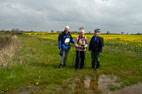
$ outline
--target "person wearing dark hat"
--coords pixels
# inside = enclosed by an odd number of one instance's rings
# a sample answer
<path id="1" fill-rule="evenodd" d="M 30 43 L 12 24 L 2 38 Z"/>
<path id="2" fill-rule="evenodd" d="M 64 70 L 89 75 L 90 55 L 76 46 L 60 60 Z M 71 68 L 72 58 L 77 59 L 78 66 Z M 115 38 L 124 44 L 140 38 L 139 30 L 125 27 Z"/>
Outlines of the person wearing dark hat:
<path id="1" fill-rule="evenodd" d="M 102 52 L 103 44 L 104 46 L 103 42 L 103 38 L 99 36 L 100 30 L 101 29 L 95 29 L 94 31 L 94 35 L 91 39 L 89 45 L 89 51 L 91 51 L 92 64 L 92 68 L 96 68 L 94 69 L 98 70 L 100 66 L 100 53 Z"/>

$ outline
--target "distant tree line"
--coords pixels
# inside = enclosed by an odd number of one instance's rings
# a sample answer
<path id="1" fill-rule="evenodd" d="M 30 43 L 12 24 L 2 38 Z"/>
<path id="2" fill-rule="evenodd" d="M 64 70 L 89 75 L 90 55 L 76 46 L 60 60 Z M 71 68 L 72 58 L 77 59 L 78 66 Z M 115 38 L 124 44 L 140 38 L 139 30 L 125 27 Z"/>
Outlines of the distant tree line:
<path id="1" fill-rule="evenodd" d="M 41 32 L 43 31 L 32 31 L 34 30 L 28 31 L 24 31 L 17 28 L 16 29 L 6 30 L 0 30 L 0 34 L 4 33 L 5 34 L 10 34 L 14 35 L 17 34 L 15 35 L 22 34 L 24 33 L 22 32 Z M 123 35 L 124 34 L 128 35 L 128 33 L 120 32 L 122 33 L 111 33 L 110 31 L 106 31 L 106 33 L 102 33 L 101 31 L 101 34 L 119 34 Z M 84 29 L 84 27 L 80 27 L 78 31 L 77 30 L 73 31 L 69 31 L 72 33 L 78 34 L 80 29 Z M 57 34 L 62 32 L 64 31 L 56 31 L 52 30 L 49 32 L 53 33 L 57 33 Z M 88 31 L 90 32 L 86 32 L 86 34 L 91 34 L 95 33 L 92 31 Z M 135 34 L 129 34 L 132 35 L 142 35 L 142 33 L 137 33 Z M 43 32 L 48 32 L 49 31 L 45 31 Z"/>

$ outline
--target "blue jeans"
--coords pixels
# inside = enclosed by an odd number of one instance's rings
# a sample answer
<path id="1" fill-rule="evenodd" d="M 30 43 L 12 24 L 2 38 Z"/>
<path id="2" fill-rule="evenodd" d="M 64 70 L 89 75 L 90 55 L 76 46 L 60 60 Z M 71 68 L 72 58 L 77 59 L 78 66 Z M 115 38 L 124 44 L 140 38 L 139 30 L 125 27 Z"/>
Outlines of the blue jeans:
<path id="1" fill-rule="evenodd" d="M 92 63 L 92 68 L 95 68 L 95 64 L 97 69 L 98 67 L 99 69 L 100 63 L 100 56 L 99 52 L 97 52 L 91 51 Z M 97 64 L 96 65 L 96 63 L 97 63 Z"/>

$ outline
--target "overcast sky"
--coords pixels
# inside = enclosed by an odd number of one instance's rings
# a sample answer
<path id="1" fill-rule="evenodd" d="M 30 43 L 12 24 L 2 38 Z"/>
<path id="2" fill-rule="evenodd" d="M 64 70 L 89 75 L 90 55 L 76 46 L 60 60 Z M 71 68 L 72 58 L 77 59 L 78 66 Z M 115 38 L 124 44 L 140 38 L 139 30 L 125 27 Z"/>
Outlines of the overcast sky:
<path id="1" fill-rule="evenodd" d="M 84 27 L 86 31 L 92 31 L 96 28 L 100 28 L 102 32 L 104 32 L 109 31 L 114 33 L 118 32 L 118 33 L 122 32 L 129 33 L 142 33 L 142 0 L 0 0 L 0 30 L 4 29 L 5 30 L 9 30 L 13 28 L 18 28 L 22 30 L 35 30 L 50 31 L 53 29 L 54 31 L 59 30 L 63 30 L 66 25 L 69 25 L 71 30 L 78 30 L 79 27 Z"/>

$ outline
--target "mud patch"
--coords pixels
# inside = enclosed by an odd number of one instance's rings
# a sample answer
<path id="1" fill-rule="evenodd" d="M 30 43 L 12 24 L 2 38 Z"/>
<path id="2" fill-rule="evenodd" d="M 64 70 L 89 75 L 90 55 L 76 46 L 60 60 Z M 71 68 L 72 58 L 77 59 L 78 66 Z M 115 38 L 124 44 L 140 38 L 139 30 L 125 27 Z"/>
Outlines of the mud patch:
<path id="1" fill-rule="evenodd" d="M 16 94 L 29 94 L 36 93 L 37 92 L 38 94 L 39 88 L 39 87 L 34 86 L 32 87 L 28 86 L 30 87 L 19 88 L 16 92 Z"/>
<path id="2" fill-rule="evenodd" d="M 140 83 L 138 84 L 134 84 L 136 85 L 129 86 L 121 90 L 112 91 L 110 94 L 142 94 L 142 84 Z"/>
<path id="3" fill-rule="evenodd" d="M 37 86 L 27 86 L 27 87 L 21 87 L 17 89 L 12 91 L 7 91 L 7 92 L 2 93 L 2 94 L 38 94 L 39 91 L 40 90 L 40 87 Z M 1 94 L 1 93 L 0 94 Z"/>

